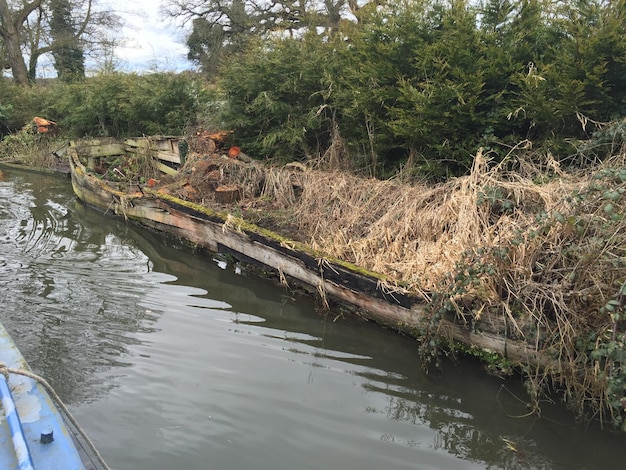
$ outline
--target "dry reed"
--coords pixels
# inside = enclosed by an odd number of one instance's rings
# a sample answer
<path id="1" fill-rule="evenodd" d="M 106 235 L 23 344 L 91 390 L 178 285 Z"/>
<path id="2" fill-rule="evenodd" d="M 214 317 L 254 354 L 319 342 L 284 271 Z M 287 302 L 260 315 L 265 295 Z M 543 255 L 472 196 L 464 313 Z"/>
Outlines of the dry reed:
<path id="1" fill-rule="evenodd" d="M 587 345 L 608 335 L 616 325 L 600 310 L 626 280 L 626 228 L 623 215 L 626 204 L 626 156 L 623 152 L 592 171 L 567 173 L 548 154 L 538 166 L 536 154 L 520 161 L 516 172 L 507 171 L 503 165 L 490 165 L 484 155 L 477 153 L 471 174 L 438 185 L 408 184 L 395 180 L 364 179 L 343 172 L 270 167 L 265 173 L 262 196 L 274 211 L 280 211 L 300 240 L 323 252 L 385 275 L 413 293 L 439 292 L 454 305 L 459 316 L 480 317 L 490 311 L 492 324 L 505 323 L 508 335 L 530 344 L 559 361 L 559 369 L 538 374 L 532 388 L 540 389 L 549 382 L 560 384 L 578 412 L 603 412 L 608 398 L 604 377 L 609 366 L 607 360 L 581 366 L 581 341 Z"/>

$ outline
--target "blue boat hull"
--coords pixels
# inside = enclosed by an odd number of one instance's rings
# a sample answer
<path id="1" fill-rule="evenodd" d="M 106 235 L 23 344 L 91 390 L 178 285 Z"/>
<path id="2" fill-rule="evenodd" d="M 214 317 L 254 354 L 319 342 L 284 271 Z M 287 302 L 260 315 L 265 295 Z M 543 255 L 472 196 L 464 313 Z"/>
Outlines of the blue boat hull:
<path id="1" fill-rule="evenodd" d="M 60 413 L 43 386 L 30 378 L 10 373 L 8 383 L 23 433 L 23 440 L 28 448 L 32 465 L 37 470 L 76 470 L 93 468 L 84 464 L 71 435 Z M 15 432 L 14 426 L 10 426 L 6 416 L 11 412 L 11 405 L 6 403 L 3 396 L 4 409 L 0 414 L 0 469 L 7 470 L 29 468 L 28 464 L 24 466 L 23 462 L 18 462 L 17 454 L 23 452 L 19 445 L 17 453 L 12 436 Z M 31 370 L 4 327 L 0 323 L 0 360 L 9 368 L 16 369 Z M 53 439 L 50 443 L 42 443 L 42 435 L 49 436 L 51 431 Z"/>

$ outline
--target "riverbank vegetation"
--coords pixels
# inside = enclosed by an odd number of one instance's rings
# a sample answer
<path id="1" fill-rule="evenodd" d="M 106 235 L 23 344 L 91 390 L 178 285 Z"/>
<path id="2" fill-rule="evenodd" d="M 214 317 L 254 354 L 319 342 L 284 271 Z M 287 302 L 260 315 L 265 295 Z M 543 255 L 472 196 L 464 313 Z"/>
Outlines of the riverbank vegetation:
<path id="1" fill-rule="evenodd" d="M 247 188 L 244 199 L 228 209 L 249 221 L 283 229 L 318 250 L 384 275 L 389 287 L 421 295 L 432 307 L 428 330 L 419 332 L 425 355 L 451 350 L 439 320 L 452 315 L 474 329 L 478 319 L 489 318 L 496 333 L 530 344 L 548 360 L 539 365 L 514 364 L 524 374 L 535 411 L 545 392 L 557 392 L 579 416 L 597 416 L 626 430 L 626 195 L 626 1 L 485 0 L 481 2 L 414 0 L 363 4 L 327 3 L 351 14 L 325 23 L 319 15 L 300 15 L 298 22 L 279 21 L 259 35 L 253 27 L 235 41 L 230 34 L 209 54 L 217 32 L 197 15 L 189 45 L 206 73 L 122 74 L 106 70 L 84 80 L 46 82 L 30 88 L 0 80 L 0 117 L 5 155 L 25 152 L 24 148 L 76 137 L 187 134 L 191 143 L 200 130 L 230 129 L 230 140 L 259 163 L 232 167 L 232 183 Z M 37 114 L 55 121 L 61 134 L 55 137 L 32 132 L 30 121 Z"/>
<path id="2" fill-rule="evenodd" d="M 539 401 L 556 392 L 580 416 L 598 416 L 619 426 L 623 425 L 626 329 L 626 145 L 602 162 L 584 169 L 565 169 L 549 155 L 518 149 L 510 153 L 505 161 L 498 162 L 479 151 L 469 174 L 440 183 L 404 182 L 400 177 L 384 180 L 356 176 L 341 170 L 304 165 L 268 166 L 253 162 L 240 162 L 194 152 L 193 142 L 185 164 L 176 178 L 167 177 L 155 184 L 156 190 L 233 214 L 232 227 L 240 220 L 274 230 L 329 256 L 377 273 L 387 292 L 420 296 L 430 307 L 424 329 L 415 332 L 426 358 L 465 350 L 448 339 L 443 320 L 453 319 L 472 331 L 493 334 L 527 345 L 538 354 L 522 365 L 490 356 L 490 366 L 505 374 L 522 371 L 525 375 L 533 411 L 540 411 Z M 212 188 L 219 186 L 238 189 L 241 199 L 227 205 L 216 200 Z M 477 352 L 484 359 L 489 351 Z"/>

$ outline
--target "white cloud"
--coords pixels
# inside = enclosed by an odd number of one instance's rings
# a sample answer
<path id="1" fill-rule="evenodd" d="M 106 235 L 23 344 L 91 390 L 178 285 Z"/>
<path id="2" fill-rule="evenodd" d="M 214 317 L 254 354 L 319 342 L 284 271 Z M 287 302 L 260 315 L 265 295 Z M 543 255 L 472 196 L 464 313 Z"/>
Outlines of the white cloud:
<path id="1" fill-rule="evenodd" d="M 185 42 L 184 31 L 174 26 L 159 13 L 159 0 L 103 0 L 100 5 L 109 7 L 122 19 L 124 26 L 120 35 L 117 39 L 118 45 L 115 49 L 115 56 L 117 60 L 117 68 L 127 71 L 144 71 L 148 70 L 171 71 L 179 71 L 192 69 L 193 65 L 186 59 L 187 49 Z"/>

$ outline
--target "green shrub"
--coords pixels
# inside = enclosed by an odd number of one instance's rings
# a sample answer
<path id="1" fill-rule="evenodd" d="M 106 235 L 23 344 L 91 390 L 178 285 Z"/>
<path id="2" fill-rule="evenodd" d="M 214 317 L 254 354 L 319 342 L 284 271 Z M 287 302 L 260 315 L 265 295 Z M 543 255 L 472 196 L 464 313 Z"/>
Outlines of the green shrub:
<path id="1" fill-rule="evenodd" d="M 263 157 L 280 157 L 297 158 L 314 155 L 329 144 L 329 135 L 331 127 L 332 109 L 328 107 L 327 98 L 330 93 L 325 82 L 328 70 L 334 62 L 333 56 L 322 36 L 311 34 L 304 39 L 292 39 L 274 40 L 267 43 L 256 43 L 245 52 L 231 58 L 221 70 L 221 86 L 225 93 L 227 107 L 224 117 L 227 126 L 236 130 L 238 142 L 250 152 Z"/>
<path id="2" fill-rule="evenodd" d="M 496 160 L 504 158 L 513 146 L 526 139 L 536 147 L 548 146 L 565 161 L 579 140 L 586 139 L 606 121 L 617 120 L 626 114 L 626 90 L 621 81 L 626 73 L 626 1 L 579 0 L 566 3 L 549 0 L 525 0 L 521 2 L 486 0 L 482 2 L 423 0 L 407 2 L 393 0 L 380 6 L 369 4 L 358 10 L 358 23 L 344 22 L 336 35 L 310 33 L 298 38 L 276 39 L 257 43 L 244 53 L 229 60 L 221 74 L 230 112 L 224 118 L 248 147 L 261 156 L 285 155 L 310 157 L 322 154 L 340 139 L 356 166 L 367 166 L 373 173 L 383 177 L 411 163 L 415 172 L 435 176 L 464 173 L 471 165 L 474 155 L 480 146 Z"/>
<path id="3" fill-rule="evenodd" d="M 21 129 L 35 116 L 41 114 L 41 102 L 40 95 L 35 89 L 18 85 L 3 77 L 0 81 L 0 132 L 3 134 Z"/>
<path id="4" fill-rule="evenodd" d="M 47 117 L 57 121 L 62 132 L 69 137 L 106 136 L 117 137 L 160 134 L 181 135 L 189 125 L 195 123 L 204 103 L 209 101 L 208 87 L 203 79 L 193 74 L 154 73 L 145 75 L 113 73 L 92 77 L 77 83 L 67 83 L 57 82 L 44 93 L 45 111 Z"/>

